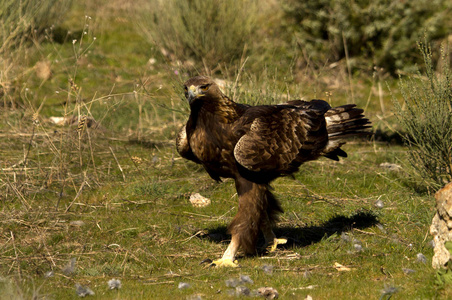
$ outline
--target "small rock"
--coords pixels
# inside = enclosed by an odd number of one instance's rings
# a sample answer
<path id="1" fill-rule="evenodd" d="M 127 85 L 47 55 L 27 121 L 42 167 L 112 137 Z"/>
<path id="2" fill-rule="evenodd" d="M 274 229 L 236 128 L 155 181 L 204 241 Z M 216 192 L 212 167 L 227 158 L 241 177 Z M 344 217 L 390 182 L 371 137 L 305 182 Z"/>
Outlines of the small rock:
<path id="1" fill-rule="evenodd" d="M 49 120 L 53 123 L 57 125 L 65 125 L 68 121 L 69 118 L 65 117 L 50 117 Z"/>
<path id="2" fill-rule="evenodd" d="M 408 275 L 416 272 L 415 270 L 407 268 L 402 268 L 402 271 L 406 274 Z"/>
<path id="3" fill-rule="evenodd" d="M 353 246 L 355 251 L 358 252 L 364 251 L 363 250 L 363 248 L 361 244 L 357 243 L 356 242 Z"/>
<path id="4" fill-rule="evenodd" d="M 247 275 L 240 275 L 240 282 L 245 284 L 247 283 L 252 284 L 255 282 Z"/>
<path id="5" fill-rule="evenodd" d="M 248 287 L 243 286 L 240 286 L 236 287 L 236 295 L 239 296 L 250 296 L 251 292 Z"/>
<path id="6" fill-rule="evenodd" d="M 233 288 L 237 287 L 240 283 L 240 280 L 233 278 L 229 279 L 228 278 L 225 282 L 226 286 L 229 287 Z"/>
<path id="7" fill-rule="evenodd" d="M 379 224 L 376 224 L 376 226 L 378 229 L 384 233 L 386 233 L 386 229 L 384 227 L 381 223 L 377 223 Z"/>
<path id="8" fill-rule="evenodd" d="M 382 209 L 384 206 L 384 204 L 382 200 L 378 199 L 375 203 L 375 205 L 374 203 L 375 207 Z"/>
<path id="9" fill-rule="evenodd" d="M 85 222 L 81 220 L 74 220 L 76 221 L 71 221 L 69 224 L 69 225 L 74 226 L 80 227 L 86 224 L 85 223 Z"/>
<path id="10" fill-rule="evenodd" d="M 264 265 L 261 267 L 264 272 L 265 273 L 269 275 L 271 275 L 273 271 L 273 266 L 271 265 Z"/>
<path id="11" fill-rule="evenodd" d="M 334 265 L 334 267 L 337 271 L 342 272 L 347 272 L 352 270 L 352 269 L 341 264 L 337 262 L 335 262 Z"/>
<path id="12" fill-rule="evenodd" d="M 155 154 L 152 158 L 151 162 L 154 164 L 155 164 L 159 162 L 159 157 L 156 155 Z"/>
<path id="13" fill-rule="evenodd" d="M 76 258 L 71 258 L 67 265 L 62 269 L 63 274 L 67 276 L 71 274 L 75 271 Z"/>
<path id="14" fill-rule="evenodd" d="M 85 297 L 90 295 L 94 295 L 95 294 L 89 287 L 85 287 L 77 283 L 76 282 L 75 288 L 76 286 L 76 294 L 80 297 Z"/>
<path id="15" fill-rule="evenodd" d="M 348 233 L 342 232 L 341 235 L 341 239 L 346 242 L 351 242 L 352 240 L 352 239 Z"/>
<path id="16" fill-rule="evenodd" d="M 205 197 L 204 197 L 198 193 L 195 193 L 191 195 L 189 200 L 191 204 L 195 207 L 205 207 L 211 204 L 211 200 Z"/>
<path id="17" fill-rule="evenodd" d="M 426 263 L 427 262 L 427 258 L 422 253 L 418 253 L 416 256 L 416 262 L 422 263 Z"/>
<path id="18" fill-rule="evenodd" d="M 309 278 L 311 276 L 311 272 L 309 270 L 305 270 L 303 273 L 303 277 L 305 278 Z"/>
<path id="19" fill-rule="evenodd" d="M 403 168 L 400 165 L 386 162 L 385 163 L 381 163 L 379 166 L 388 170 L 389 171 L 393 171 L 397 172 L 401 170 Z"/>
<path id="20" fill-rule="evenodd" d="M 397 287 L 389 286 L 385 286 L 383 290 L 381 291 L 382 295 L 380 298 L 380 299 L 384 299 L 385 296 L 389 296 L 389 297 L 385 299 L 387 299 L 391 298 L 392 295 L 398 292 L 399 289 Z"/>
<path id="21" fill-rule="evenodd" d="M 120 280 L 118 279 L 112 279 L 108 281 L 109 290 L 110 289 L 120 289 L 122 285 Z"/>
<path id="22" fill-rule="evenodd" d="M 50 278 L 54 276 L 54 272 L 53 271 L 49 271 L 45 273 L 44 276 L 46 278 Z"/>
<path id="23" fill-rule="evenodd" d="M 265 298 L 269 300 L 273 299 L 277 299 L 279 296 L 278 291 L 275 289 L 271 287 L 260 287 L 262 288 L 258 288 L 258 293 Z"/>
<path id="24" fill-rule="evenodd" d="M 179 282 L 178 287 L 180 289 L 186 289 L 190 287 L 190 284 L 183 282 Z"/>

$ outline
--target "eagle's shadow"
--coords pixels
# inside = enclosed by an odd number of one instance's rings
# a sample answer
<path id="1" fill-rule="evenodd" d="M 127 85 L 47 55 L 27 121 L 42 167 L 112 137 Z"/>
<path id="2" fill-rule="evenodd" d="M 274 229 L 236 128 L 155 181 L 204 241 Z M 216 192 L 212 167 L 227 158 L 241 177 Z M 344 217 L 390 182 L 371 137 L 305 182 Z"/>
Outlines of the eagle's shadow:
<path id="1" fill-rule="evenodd" d="M 298 247 L 304 247 L 318 242 L 327 237 L 349 231 L 354 228 L 363 229 L 377 225 L 379 223 L 376 215 L 368 211 L 360 211 L 349 217 L 340 215 L 333 217 L 329 220 L 319 225 L 303 226 L 301 227 L 294 224 L 294 226 L 277 226 L 274 230 L 277 237 L 283 237 L 287 238 L 287 243 L 283 245 L 279 245 L 278 248 L 283 249 L 290 249 Z M 208 233 L 200 237 L 219 243 L 229 243 L 230 236 L 227 233 L 227 226 L 219 226 L 214 228 L 208 229 Z M 258 248 L 264 246 L 264 240 L 262 236 L 260 236 L 258 242 Z"/>

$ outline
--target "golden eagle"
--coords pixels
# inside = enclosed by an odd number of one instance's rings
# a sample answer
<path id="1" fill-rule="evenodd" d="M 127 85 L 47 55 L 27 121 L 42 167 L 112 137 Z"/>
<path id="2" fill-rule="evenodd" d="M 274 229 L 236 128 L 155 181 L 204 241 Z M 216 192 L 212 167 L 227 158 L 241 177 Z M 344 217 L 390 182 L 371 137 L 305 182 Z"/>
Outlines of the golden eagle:
<path id="1" fill-rule="evenodd" d="M 176 147 L 181 156 L 202 165 L 213 179 L 219 181 L 221 177 L 234 179 L 238 197 L 238 211 L 228 228 L 228 232 L 232 235 L 230 243 L 222 258 L 212 263 L 217 266 L 235 266 L 235 255 L 240 248 L 247 254 L 255 254 L 259 230 L 263 233 L 266 243 L 274 250 L 278 244 L 285 241 L 276 238 L 272 228 L 279 214 L 283 211 L 279 203 L 270 190 L 270 182 L 278 177 L 296 172 L 302 163 L 324 156 L 334 160 L 348 155 L 340 148 L 345 142 L 344 137 L 365 134 L 370 122 L 363 116 L 363 110 L 357 108 L 352 104 L 331 108 L 329 104 L 322 100 L 301 101 L 297 100 L 278 105 L 267 105 L 253 106 L 236 103 L 221 92 L 219 87 L 211 78 L 197 75 L 184 83 L 185 96 L 189 103 L 191 112 L 186 125 L 181 128 L 176 140 Z"/>

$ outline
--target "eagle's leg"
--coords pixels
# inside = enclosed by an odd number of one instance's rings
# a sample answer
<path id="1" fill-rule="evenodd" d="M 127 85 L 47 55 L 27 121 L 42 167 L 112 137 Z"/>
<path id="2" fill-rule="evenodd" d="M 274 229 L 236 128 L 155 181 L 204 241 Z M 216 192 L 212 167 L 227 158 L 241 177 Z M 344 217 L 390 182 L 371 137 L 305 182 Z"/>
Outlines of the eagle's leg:
<path id="1" fill-rule="evenodd" d="M 268 221 L 268 222 L 264 222 L 261 227 L 265 240 L 265 248 L 270 247 L 269 252 L 274 252 L 277 248 L 278 245 L 285 244 L 287 243 L 287 239 L 283 237 L 279 238 L 277 238 L 272 229 L 271 223 Z M 268 219 L 268 217 L 267 216 L 267 221 Z"/>
<path id="2" fill-rule="evenodd" d="M 275 197 L 270 190 L 267 190 L 265 195 L 267 206 L 266 212 L 262 218 L 260 227 L 265 239 L 265 248 L 270 247 L 269 251 L 274 252 L 278 245 L 285 244 L 287 243 L 287 239 L 283 237 L 277 238 L 272 229 L 273 225 L 277 221 L 279 213 L 282 213 L 282 209 L 278 201 Z"/>
<path id="3" fill-rule="evenodd" d="M 261 223 L 261 217 L 265 214 L 266 200 L 265 194 L 268 186 L 254 183 L 240 177 L 235 180 L 239 203 L 238 207 L 238 211 L 228 228 L 228 230 L 232 237 L 229 245 L 222 258 L 212 263 L 217 266 L 237 266 L 234 262 L 238 250 L 241 249 L 248 255 L 253 255 L 257 253 L 256 248 L 256 244 L 259 231 L 259 226 Z"/>
<path id="4" fill-rule="evenodd" d="M 223 255 L 221 259 L 216 260 L 212 262 L 212 265 L 214 265 L 218 267 L 236 267 L 238 266 L 235 261 L 235 257 L 237 252 L 239 248 L 239 243 L 237 237 L 238 236 L 232 236 L 231 241 L 227 249 Z"/>

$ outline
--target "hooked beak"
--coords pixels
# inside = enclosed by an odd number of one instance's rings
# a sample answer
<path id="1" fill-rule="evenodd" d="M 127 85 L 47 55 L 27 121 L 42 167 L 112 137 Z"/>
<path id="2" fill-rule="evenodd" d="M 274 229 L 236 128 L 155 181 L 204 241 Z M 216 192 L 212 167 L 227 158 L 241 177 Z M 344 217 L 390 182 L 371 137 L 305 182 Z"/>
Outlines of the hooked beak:
<path id="1" fill-rule="evenodd" d="M 199 94 L 199 89 L 196 87 L 192 85 L 188 88 L 187 93 L 187 99 L 190 104 L 196 99 L 204 95 L 200 93 Z"/>

